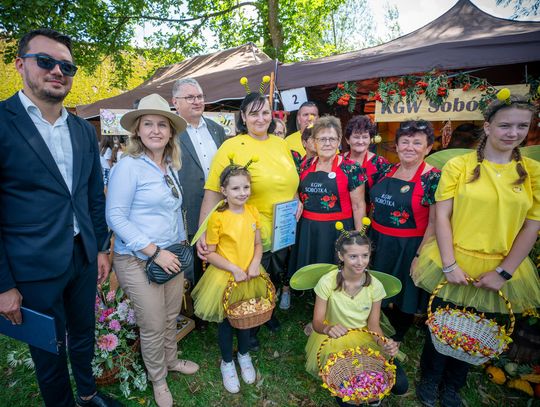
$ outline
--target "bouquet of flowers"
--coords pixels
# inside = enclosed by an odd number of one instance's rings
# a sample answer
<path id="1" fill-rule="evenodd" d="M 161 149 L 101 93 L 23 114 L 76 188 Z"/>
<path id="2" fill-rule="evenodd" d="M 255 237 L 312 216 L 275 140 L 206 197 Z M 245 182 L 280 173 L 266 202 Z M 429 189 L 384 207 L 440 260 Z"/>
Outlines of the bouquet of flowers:
<path id="1" fill-rule="evenodd" d="M 140 362 L 139 341 L 134 311 L 130 304 L 130 300 L 126 298 L 121 288 L 111 289 L 109 280 L 98 291 L 95 304 L 96 322 L 95 336 L 96 342 L 96 348 L 92 365 L 93 373 L 98 384 L 108 384 L 119 381 L 121 391 L 126 398 L 130 396 L 132 388 L 144 391 L 147 385 L 146 374 Z"/>

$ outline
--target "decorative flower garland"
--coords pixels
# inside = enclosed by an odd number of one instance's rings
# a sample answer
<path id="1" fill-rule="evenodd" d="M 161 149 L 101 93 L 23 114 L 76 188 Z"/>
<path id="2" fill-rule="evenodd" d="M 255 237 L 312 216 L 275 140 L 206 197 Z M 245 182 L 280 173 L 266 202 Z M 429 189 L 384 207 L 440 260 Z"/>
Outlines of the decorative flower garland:
<path id="1" fill-rule="evenodd" d="M 331 91 L 327 102 L 330 106 L 335 104 L 348 107 L 348 111 L 352 113 L 356 105 L 357 91 L 356 82 L 344 82 L 342 83 L 338 83 L 336 88 L 332 91 Z"/>
<path id="2" fill-rule="evenodd" d="M 439 308 L 426 322 L 430 327 L 433 334 L 442 342 L 450 346 L 454 349 L 460 349 L 469 354 L 475 356 L 479 356 L 492 357 L 500 353 L 501 349 L 494 349 L 485 345 L 478 339 L 471 336 L 464 332 L 460 332 L 445 325 L 438 325 L 434 322 L 439 315 L 446 314 L 459 318 L 464 318 L 472 320 L 478 324 L 486 325 L 496 332 L 495 338 L 499 340 L 499 344 L 504 350 L 507 349 L 508 345 L 512 340 L 506 333 L 505 327 L 498 325 L 495 321 L 485 318 L 485 314 L 477 315 L 464 310 L 447 307 L 445 308 Z"/>
<path id="3" fill-rule="evenodd" d="M 437 106 L 441 106 L 446 100 L 450 89 L 461 89 L 465 91 L 477 89 L 483 92 L 480 97 L 479 101 L 479 109 L 483 112 L 492 100 L 496 97 L 497 89 L 493 86 L 485 79 L 472 76 L 466 73 L 450 74 L 434 70 L 427 73 L 422 76 L 408 75 L 402 76 L 396 80 L 390 79 L 385 80 L 381 79 L 376 92 L 370 92 L 369 98 L 373 100 L 381 102 L 384 106 L 400 102 L 407 102 L 412 103 L 416 101 L 420 95 L 424 95 L 427 100 Z M 527 82 L 530 86 L 530 90 L 529 95 L 532 101 L 540 98 L 537 90 L 540 83 L 540 78 L 527 77 Z"/>

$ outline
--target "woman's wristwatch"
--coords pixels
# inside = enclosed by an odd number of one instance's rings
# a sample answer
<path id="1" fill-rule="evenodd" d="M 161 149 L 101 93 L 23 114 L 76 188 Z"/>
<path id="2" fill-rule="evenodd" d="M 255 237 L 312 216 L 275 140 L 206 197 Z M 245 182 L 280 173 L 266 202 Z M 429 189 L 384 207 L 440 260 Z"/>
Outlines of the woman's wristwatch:
<path id="1" fill-rule="evenodd" d="M 512 274 L 509 273 L 505 270 L 499 266 L 494 270 L 498 273 L 498 274 L 506 280 L 508 281 L 509 280 L 512 278 Z"/>

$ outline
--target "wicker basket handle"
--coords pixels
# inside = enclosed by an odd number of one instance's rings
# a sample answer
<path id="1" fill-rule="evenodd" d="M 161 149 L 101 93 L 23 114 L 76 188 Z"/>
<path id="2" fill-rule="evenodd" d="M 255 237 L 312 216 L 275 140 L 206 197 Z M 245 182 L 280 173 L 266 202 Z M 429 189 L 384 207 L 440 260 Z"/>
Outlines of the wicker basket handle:
<path id="1" fill-rule="evenodd" d="M 501 290 L 498 290 L 498 294 L 503 300 L 508 311 L 509 319 L 510 319 L 509 326 L 506 333 L 510 337 L 513 332 L 515 324 L 515 318 L 513 310 L 510 302 L 507 297 L 503 294 Z M 428 304 L 427 310 L 428 316 L 428 320 L 432 315 L 432 304 L 435 298 L 442 288 L 448 284 L 447 279 L 435 287 L 430 297 Z M 466 277 L 467 282 L 471 284 L 478 281 L 478 280 L 470 277 Z"/>
<path id="2" fill-rule="evenodd" d="M 229 307 L 229 302 L 232 291 L 239 283 L 236 282 L 232 273 L 229 278 L 228 282 L 223 295 L 223 302 L 224 310 L 227 311 Z M 261 278 L 265 281 L 267 290 L 267 297 L 270 302 L 273 303 L 275 298 L 275 288 L 269 278 L 267 274 L 261 274 L 255 278 Z M 241 283 L 248 281 L 246 280 L 240 282 Z"/>
<path id="3" fill-rule="evenodd" d="M 348 329 L 347 334 L 344 335 L 346 335 L 352 332 L 364 332 L 378 337 L 378 339 L 382 339 L 384 343 L 388 342 L 388 338 L 366 328 L 356 328 L 352 329 Z M 321 358 L 321 354 L 322 350 L 326 345 L 330 339 L 335 339 L 328 336 L 321 342 L 317 354 L 317 362 L 319 370 L 319 373 L 323 368 Z M 393 357 L 391 357 L 390 359 L 391 363 L 393 361 Z"/>

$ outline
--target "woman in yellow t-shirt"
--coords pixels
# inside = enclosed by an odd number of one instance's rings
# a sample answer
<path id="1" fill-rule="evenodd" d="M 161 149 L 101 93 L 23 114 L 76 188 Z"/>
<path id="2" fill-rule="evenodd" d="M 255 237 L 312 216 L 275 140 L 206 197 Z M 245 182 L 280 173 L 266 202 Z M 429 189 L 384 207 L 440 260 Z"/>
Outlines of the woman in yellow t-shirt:
<path id="1" fill-rule="evenodd" d="M 270 106 L 266 97 L 256 92 L 247 95 L 242 102 L 240 108 L 240 115 L 237 125 L 239 135 L 225 141 L 219 149 L 213 159 L 208 178 L 205 185 L 205 193 L 201 208 L 200 223 L 204 220 L 213 207 L 222 199 L 219 182 L 220 174 L 229 163 L 229 156 L 234 155 L 234 162 L 239 165 L 244 165 L 255 156 L 259 159 L 250 166 L 251 180 L 251 195 L 247 204 L 254 206 L 260 212 L 261 230 L 261 238 L 264 252 L 261 263 L 267 271 L 276 287 L 280 287 L 283 282 L 287 260 L 288 248 L 274 252 L 270 252 L 271 244 L 273 210 L 274 204 L 292 200 L 296 198 L 299 179 L 291 153 L 287 143 L 282 139 L 271 134 L 274 126 Z M 197 248 L 200 256 L 205 257 L 208 253 L 204 235 L 197 243 Z M 272 330 L 276 330 L 280 325 L 274 317 L 266 325 Z M 252 349 L 259 348 L 255 334 L 252 338 Z M 301 211 L 301 204 L 299 204 L 297 219 Z"/>
<path id="2" fill-rule="evenodd" d="M 506 308 L 496 291 L 501 290 L 510 301 L 515 312 L 540 306 L 540 280 L 534 265 L 527 256 L 535 242 L 540 228 L 540 163 L 521 156 L 519 146 L 527 136 L 534 109 L 533 105 L 522 97 L 512 96 L 506 101 L 494 101 L 485 112 L 484 134 L 476 152 L 456 157 L 444 166 L 436 194 L 436 239 L 424 245 L 412 270 L 414 283 L 430 292 L 445 279 L 450 283 L 442 291 L 442 299 L 457 305 L 472 307 L 481 312 L 506 313 Z M 421 380 L 416 393 L 424 405 L 436 404 L 439 385 L 442 406 L 461 406 L 458 390 L 465 384 L 469 365 L 438 353 L 427 335 L 421 362 Z M 466 276 L 479 280 L 473 285 L 468 285 Z"/>

